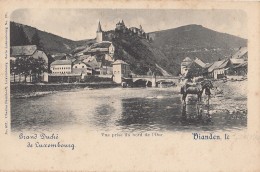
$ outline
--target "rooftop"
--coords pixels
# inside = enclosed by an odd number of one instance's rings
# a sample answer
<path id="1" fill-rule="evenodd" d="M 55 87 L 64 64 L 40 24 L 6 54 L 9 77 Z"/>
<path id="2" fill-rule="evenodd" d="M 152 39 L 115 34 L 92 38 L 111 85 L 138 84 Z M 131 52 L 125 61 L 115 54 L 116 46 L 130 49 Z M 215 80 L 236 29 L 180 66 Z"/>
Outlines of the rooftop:
<path id="1" fill-rule="evenodd" d="M 225 68 L 227 65 L 229 61 L 229 59 L 226 59 L 221 65 L 216 68 L 218 69 Z"/>
<path id="2" fill-rule="evenodd" d="M 228 60 L 224 59 L 224 60 L 214 62 L 208 69 L 208 72 L 212 72 L 213 70 L 218 69 L 223 67 L 227 64 Z"/>
<path id="3" fill-rule="evenodd" d="M 193 61 L 196 63 L 200 66 L 204 68 L 206 65 L 205 63 L 198 58 L 197 58 Z"/>
<path id="4" fill-rule="evenodd" d="M 18 55 L 28 56 L 33 55 L 36 50 L 37 50 L 37 46 L 35 45 L 27 45 L 23 46 L 12 46 L 11 49 L 10 56 L 20 56 Z"/>
<path id="5" fill-rule="evenodd" d="M 62 60 L 66 59 L 66 54 L 61 54 L 63 55 L 57 55 L 53 57 L 55 60 Z"/>
<path id="6" fill-rule="evenodd" d="M 98 62 L 94 60 L 93 61 L 85 62 L 84 63 L 88 66 L 94 69 L 96 68 L 100 68 L 101 66 L 101 62 Z"/>
<path id="7" fill-rule="evenodd" d="M 243 67 L 247 67 L 248 63 L 247 61 L 244 62 L 234 67 L 235 68 Z"/>
<path id="8" fill-rule="evenodd" d="M 82 60 L 76 60 L 72 63 L 75 64 L 81 64 L 82 63 L 89 67 L 92 67 L 90 65 Z"/>
<path id="9" fill-rule="evenodd" d="M 231 57 L 234 58 L 240 58 L 248 52 L 248 51 L 247 47 L 242 47 Z"/>
<path id="10" fill-rule="evenodd" d="M 53 62 L 52 61 L 51 65 L 71 65 L 72 63 L 72 61 L 70 60 L 57 60 Z"/>
<path id="11" fill-rule="evenodd" d="M 192 60 L 188 57 L 187 57 L 182 61 L 185 62 L 192 62 Z"/>
<path id="12" fill-rule="evenodd" d="M 123 64 L 130 65 L 122 60 L 117 60 L 113 63 L 111 64 L 114 65 L 119 64 Z"/>

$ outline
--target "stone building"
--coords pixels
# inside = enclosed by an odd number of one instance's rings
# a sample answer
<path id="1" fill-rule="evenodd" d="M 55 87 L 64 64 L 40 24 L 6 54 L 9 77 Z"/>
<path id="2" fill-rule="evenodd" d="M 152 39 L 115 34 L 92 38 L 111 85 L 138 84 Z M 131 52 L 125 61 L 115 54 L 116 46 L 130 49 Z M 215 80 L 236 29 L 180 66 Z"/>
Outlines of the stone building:
<path id="1" fill-rule="evenodd" d="M 113 66 L 113 81 L 117 83 L 121 83 L 123 78 L 128 78 L 130 77 L 130 73 L 131 73 L 129 64 L 128 64 L 122 60 L 117 60 L 112 64 Z"/>

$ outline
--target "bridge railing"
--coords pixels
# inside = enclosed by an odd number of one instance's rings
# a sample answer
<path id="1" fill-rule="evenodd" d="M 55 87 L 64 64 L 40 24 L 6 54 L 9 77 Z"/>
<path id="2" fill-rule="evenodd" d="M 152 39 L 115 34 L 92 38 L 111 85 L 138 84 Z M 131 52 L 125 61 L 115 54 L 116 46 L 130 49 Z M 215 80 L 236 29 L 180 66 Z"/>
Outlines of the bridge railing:
<path id="1" fill-rule="evenodd" d="M 132 75 L 132 78 L 152 78 L 154 76 L 144 75 Z"/>
<path id="2" fill-rule="evenodd" d="M 155 77 L 159 79 L 179 79 L 179 77 L 177 76 L 153 76 L 149 75 L 151 76 L 147 75 L 133 75 L 132 78 L 151 78 Z"/>

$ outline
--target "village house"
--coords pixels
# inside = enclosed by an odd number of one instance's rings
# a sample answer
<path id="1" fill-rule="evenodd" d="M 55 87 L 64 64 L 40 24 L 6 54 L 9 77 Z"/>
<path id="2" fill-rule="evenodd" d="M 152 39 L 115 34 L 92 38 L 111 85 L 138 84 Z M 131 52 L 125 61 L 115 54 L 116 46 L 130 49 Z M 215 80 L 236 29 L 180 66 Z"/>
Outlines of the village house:
<path id="1" fill-rule="evenodd" d="M 113 68 L 112 64 L 113 62 L 105 60 L 104 60 L 101 62 L 100 75 L 113 75 Z"/>
<path id="2" fill-rule="evenodd" d="M 53 62 L 52 62 L 50 66 L 50 70 L 52 71 L 52 74 L 68 74 L 72 72 L 72 61 L 70 60 L 57 60 Z"/>
<path id="3" fill-rule="evenodd" d="M 239 64 L 239 65 L 234 66 L 231 70 L 230 68 L 228 75 L 231 76 L 231 75 L 236 76 L 246 76 L 248 71 L 248 63 L 249 62 L 245 61 L 244 62 Z"/>
<path id="4" fill-rule="evenodd" d="M 108 57 L 112 60 L 113 60 L 113 56 L 114 54 L 115 48 L 111 42 L 107 41 L 103 41 L 103 42 L 92 44 L 94 45 L 91 45 L 89 49 L 85 52 L 82 54 L 89 54 L 93 55 L 101 53 L 106 54 L 106 55 L 111 57 Z"/>
<path id="5" fill-rule="evenodd" d="M 116 60 L 113 64 L 112 62 L 113 68 L 113 81 L 117 83 L 122 83 L 123 78 L 128 78 L 130 77 L 130 73 L 131 73 L 129 64 L 128 64 L 122 60 Z"/>
<path id="6" fill-rule="evenodd" d="M 248 57 L 248 51 L 247 47 L 240 47 L 238 51 L 233 55 L 232 56 L 230 60 L 231 60 L 232 66 L 233 67 L 228 70 L 228 75 L 231 76 L 243 76 L 247 75 L 248 65 L 248 61 L 247 63 Z"/>
<path id="7" fill-rule="evenodd" d="M 181 66 L 181 75 L 185 77 L 192 77 L 190 78 L 195 77 L 202 76 L 204 73 L 204 71 L 206 64 L 199 59 L 200 58 L 195 58 L 195 60 L 193 60 L 188 57 L 187 57 L 182 61 Z"/>
<path id="8" fill-rule="evenodd" d="M 248 58 L 248 48 L 246 47 L 240 47 L 238 51 L 232 55 L 231 59 L 244 59 L 246 62 Z"/>
<path id="9" fill-rule="evenodd" d="M 45 52 L 41 50 L 38 49 L 36 45 L 26 45 L 24 46 L 12 46 L 10 50 L 10 56 L 11 60 L 15 61 L 18 58 L 25 58 L 34 57 L 32 58 L 37 59 L 41 58 L 45 61 L 46 65 L 47 68 L 48 64 L 48 58 Z M 40 77 L 41 77 L 41 81 L 46 82 L 48 82 L 48 72 L 43 72 Z M 22 80 L 24 79 L 26 78 L 22 78 Z"/>
<path id="10" fill-rule="evenodd" d="M 79 74 L 81 74 L 85 76 L 86 75 L 92 75 L 92 67 L 86 63 L 82 61 L 76 60 L 77 61 L 73 62 L 72 71 L 72 73 Z"/>
<path id="11" fill-rule="evenodd" d="M 208 76 L 213 78 L 215 79 L 219 79 L 225 77 L 227 73 L 227 71 L 232 65 L 230 59 L 222 59 L 224 60 L 220 60 L 213 63 L 212 64 L 208 69 Z"/>
<path id="12" fill-rule="evenodd" d="M 189 68 L 188 72 L 186 76 L 192 77 L 196 77 L 201 76 L 204 74 L 205 70 L 204 70 L 206 65 L 205 63 L 200 60 L 200 59 L 196 57 L 192 64 L 189 67 Z"/>
<path id="13" fill-rule="evenodd" d="M 95 56 L 90 56 L 87 58 L 82 60 L 82 62 L 83 62 L 87 65 L 92 68 L 92 75 L 100 75 L 100 70 L 102 62 L 98 62 Z"/>

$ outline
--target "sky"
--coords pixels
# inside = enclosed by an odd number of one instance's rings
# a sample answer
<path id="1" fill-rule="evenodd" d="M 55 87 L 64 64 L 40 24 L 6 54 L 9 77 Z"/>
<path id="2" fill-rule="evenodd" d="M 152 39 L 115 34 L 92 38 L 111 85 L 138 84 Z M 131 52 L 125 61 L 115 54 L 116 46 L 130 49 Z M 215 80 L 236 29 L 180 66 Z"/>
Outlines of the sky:
<path id="1" fill-rule="evenodd" d="M 191 24 L 197 24 L 216 31 L 230 34 L 244 38 L 247 38 L 247 14 L 240 10 L 185 10 L 167 9 L 163 10 L 153 9 L 147 10 L 149 9 L 18 9 L 11 14 L 11 21 L 31 26 L 43 31 L 49 32 L 59 36 L 73 40 L 79 40 L 95 38 L 98 22 L 99 20 L 102 26 L 102 30 L 106 31 L 115 29 L 115 26 L 118 21 L 123 19 L 127 27 L 138 27 L 141 25 L 145 32 L 150 32 L 169 29 Z"/>

